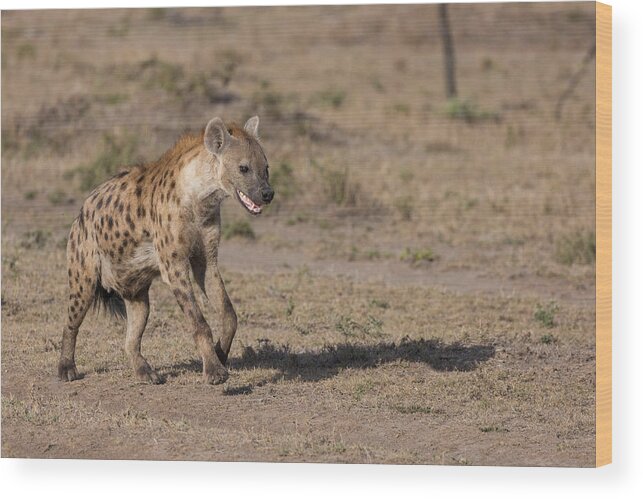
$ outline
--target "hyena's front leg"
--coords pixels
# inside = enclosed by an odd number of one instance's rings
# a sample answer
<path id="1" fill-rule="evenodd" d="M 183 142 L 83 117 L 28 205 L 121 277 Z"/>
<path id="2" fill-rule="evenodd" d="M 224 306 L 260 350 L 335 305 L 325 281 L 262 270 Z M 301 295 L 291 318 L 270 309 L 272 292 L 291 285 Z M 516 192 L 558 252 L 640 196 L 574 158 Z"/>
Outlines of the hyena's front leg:
<path id="1" fill-rule="evenodd" d="M 197 303 L 192 286 L 190 282 L 189 271 L 190 266 L 187 260 L 183 262 L 171 259 L 164 262 L 165 271 L 163 276 L 170 286 L 180 307 L 192 328 L 195 342 L 203 361 L 203 374 L 206 382 L 212 384 L 219 384 L 225 382 L 228 377 L 228 373 L 215 351 L 215 347 L 211 330 L 204 317 Z"/>
<path id="2" fill-rule="evenodd" d="M 215 291 L 222 315 L 222 333 L 220 338 L 215 345 L 215 349 L 222 363 L 226 364 L 234 337 L 237 329 L 237 316 L 231 301 L 225 288 L 224 282 L 219 272 L 215 264 L 213 274 Z"/>
<path id="3" fill-rule="evenodd" d="M 215 346 L 216 353 L 223 364 L 227 363 L 231 345 L 237 329 L 237 318 L 234 308 L 225 288 L 224 282 L 220 274 L 217 263 L 218 249 L 220 238 L 220 232 L 219 211 L 208 212 L 210 217 L 206 219 L 202 228 L 202 233 L 205 249 L 203 256 L 193 259 L 192 268 L 196 282 L 205 293 L 205 281 L 206 267 L 210 267 L 214 283 L 213 288 L 213 298 L 218 307 L 218 311 L 221 315 L 221 335 Z"/>

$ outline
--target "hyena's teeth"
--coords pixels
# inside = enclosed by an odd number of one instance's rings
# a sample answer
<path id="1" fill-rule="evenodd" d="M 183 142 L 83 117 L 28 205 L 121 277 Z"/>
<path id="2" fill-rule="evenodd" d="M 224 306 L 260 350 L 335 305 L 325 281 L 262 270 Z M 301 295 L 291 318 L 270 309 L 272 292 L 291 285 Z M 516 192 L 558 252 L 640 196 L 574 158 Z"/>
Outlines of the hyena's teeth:
<path id="1" fill-rule="evenodd" d="M 247 196 L 242 192 L 239 190 L 237 190 L 240 199 L 246 207 L 249 210 L 253 213 L 260 213 L 262 209 L 262 207 L 257 205 Z"/>

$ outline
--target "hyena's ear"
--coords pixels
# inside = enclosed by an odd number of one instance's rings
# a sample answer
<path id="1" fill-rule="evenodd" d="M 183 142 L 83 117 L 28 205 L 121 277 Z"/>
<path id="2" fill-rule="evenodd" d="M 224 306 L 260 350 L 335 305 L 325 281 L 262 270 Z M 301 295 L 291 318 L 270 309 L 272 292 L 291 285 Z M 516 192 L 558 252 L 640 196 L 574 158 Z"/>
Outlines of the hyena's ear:
<path id="1" fill-rule="evenodd" d="M 204 143 L 207 150 L 213 154 L 219 155 L 228 144 L 231 138 L 227 130 L 223 121 L 219 118 L 215 117 L 207 124 L 204 135 Z"/>
<path id="2" fill-rule="evenodd" d="M 247 120 L 244 126 L 244 130 L 249 134 L 256 139 L 259 139 L 258 131 L 259 121 L 259 116 L 254 116 Z"/>

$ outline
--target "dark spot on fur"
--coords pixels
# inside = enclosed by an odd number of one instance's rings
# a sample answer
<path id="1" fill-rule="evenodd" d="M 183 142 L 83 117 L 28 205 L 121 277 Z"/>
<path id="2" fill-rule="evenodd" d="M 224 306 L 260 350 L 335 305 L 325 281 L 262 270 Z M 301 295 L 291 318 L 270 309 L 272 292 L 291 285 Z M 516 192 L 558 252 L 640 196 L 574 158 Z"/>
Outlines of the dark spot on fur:
<path id="1" fill-rule="evenodd" d="M 132 231 L 135 229 L 135 224 L 132 219 L 129 213 L 126 216 L 126 220 L 129 226 Z"/>

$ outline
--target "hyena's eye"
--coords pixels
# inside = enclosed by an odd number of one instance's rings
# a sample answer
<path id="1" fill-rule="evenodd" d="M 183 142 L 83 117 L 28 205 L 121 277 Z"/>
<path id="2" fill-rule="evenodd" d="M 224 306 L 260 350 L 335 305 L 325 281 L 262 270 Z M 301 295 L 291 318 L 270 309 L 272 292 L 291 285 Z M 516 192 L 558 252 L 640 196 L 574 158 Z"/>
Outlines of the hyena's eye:
<path id="1" fill-rule="evenodd" d="M 240 172 L 244 174 L 248 172 L 249 171 L 249 167 L 246 165 L 240 165 L 239 168 Z"/>

